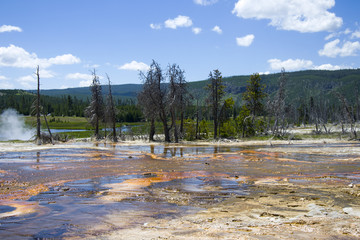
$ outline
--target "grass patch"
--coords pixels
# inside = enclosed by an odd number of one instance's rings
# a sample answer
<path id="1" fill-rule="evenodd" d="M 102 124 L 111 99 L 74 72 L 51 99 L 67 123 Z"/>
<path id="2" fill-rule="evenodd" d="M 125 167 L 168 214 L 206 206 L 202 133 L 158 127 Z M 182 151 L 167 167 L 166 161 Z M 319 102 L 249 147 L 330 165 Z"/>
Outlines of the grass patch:
<path id="1" fill-rule="evenodd" d="M 60 139 L 65 139 L 65 138 L 69 139 L 82 138 L 87 138 L 91 137 L 94 133 L 93 131 L 89 130 L 88 131 L 72 132 L 60 133 L 56 134 L 58 135 L 62 138 Z"/>

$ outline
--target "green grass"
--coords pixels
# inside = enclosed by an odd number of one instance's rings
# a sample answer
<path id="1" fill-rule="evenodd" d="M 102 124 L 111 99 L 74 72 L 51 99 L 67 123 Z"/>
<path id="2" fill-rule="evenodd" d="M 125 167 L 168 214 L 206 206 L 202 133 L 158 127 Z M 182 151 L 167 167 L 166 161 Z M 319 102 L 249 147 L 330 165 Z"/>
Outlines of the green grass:
<path id="1" fill-rule="evenodd" d="M 78 129 L 87 130 L 91 129 L 91 126 L 86 119 L 87 118 L 79 117 L 47 117 L 48 124 L 51 129 Z M 36 117 L 32 116 L 28 116 L 26 117 L 25 118 L 25 123 L 30 126 L 36 126 Z M 46 128 L 46 124 L 44 118 L 45 117 L 41 117 L 41 124 L 43 128 Z"/>
<path id="2" fill-rule="evenodd" d="M 60 139 L 65 139 L 66 136 L 68 139 L 83 138 L 87 138 L 91 137 L 94 133 L 94 132 L 89 130 L 89 131 L 74 132 L 58 133 L 58 135 L 62 138 Z"/>

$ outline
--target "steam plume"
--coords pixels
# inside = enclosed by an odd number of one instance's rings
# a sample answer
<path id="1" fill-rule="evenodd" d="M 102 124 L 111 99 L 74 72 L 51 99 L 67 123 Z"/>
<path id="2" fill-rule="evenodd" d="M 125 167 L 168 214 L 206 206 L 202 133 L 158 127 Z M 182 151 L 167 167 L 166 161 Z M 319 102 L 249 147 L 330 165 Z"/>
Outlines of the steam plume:
<path id="1" fill-rule="evenodd" d="M 16 110 L 12 109 L 6 109 L 0 116 L 0 140 L 2 141 L 15 140 L 29 140 L 33 137 L 35 133 L 34 129 L 30 129 L 25 126 L 25 124 L 23 116 L 18 114 Z"/>

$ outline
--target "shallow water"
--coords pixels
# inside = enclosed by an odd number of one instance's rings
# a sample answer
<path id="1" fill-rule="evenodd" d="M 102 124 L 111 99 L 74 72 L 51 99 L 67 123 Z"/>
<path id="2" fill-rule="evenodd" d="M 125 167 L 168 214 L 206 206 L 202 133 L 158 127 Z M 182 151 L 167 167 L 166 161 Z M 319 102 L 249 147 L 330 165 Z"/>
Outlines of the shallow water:
<path id="1" fill-rule="evenodd" d="M 158 145 L 143 145 L 99 144 L 84 148 L 64 148 L 19 152 L 0 152 L 0 175 L 1 179 L 0 212 L 0 239 L 65 238 L 93 236 L 110 231 L 142 225 L 153 219 L 171 219 L 202 210 L 209 206 L 233 197 L 251 194 L 249 186 L 259 183 L 272 183 L 284 181 L 301 185 L 320 183 L 345 185 L 351 183 L 360 184 L 360 155 L 351 149 L 360 146 L 350 143 L 319 145 L 278 145 L 275 152 L 272 147 L 256 146 L 247 147 L 237 146 Z M 327 154 L 326 152 L 338 148 L 346 151 L 336 154 Z"/>

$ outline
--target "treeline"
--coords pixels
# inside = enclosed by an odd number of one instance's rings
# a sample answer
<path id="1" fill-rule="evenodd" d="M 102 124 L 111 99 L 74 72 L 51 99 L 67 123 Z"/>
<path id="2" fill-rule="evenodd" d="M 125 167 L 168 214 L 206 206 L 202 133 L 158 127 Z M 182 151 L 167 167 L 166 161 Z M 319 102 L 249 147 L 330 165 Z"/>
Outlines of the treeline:
<path id="1" fill-rule="evenodd" d="M 99 79 L 94 70 L 93 75 L 93 83 L 90 89 L 89 98 L 84 100 L 70 95 L 66 95 L 59 97 L 41 95 L 42 114 L 58 116 L 70 116 L 87 117 L 96 129 L 96 122 L 105 123 L 106 126 L 113 126 L 117 123 L 128 122 L 148 122 L 143 125 L 149 140 L 155 140 L 154 136 L 161 133 L 167 142 L 177 142 L 182 139 L 190 140 L 208 138 L 242 138 L 267 135 L 282 138 L 289 136 L 288 129 L 292 126 L 309 125 L 314 126 L 314 134 L 331 133 L 334 125 L 340 126 L 342 133 L 350 133 L 352 138 L 357 138 L 357 123 L 360 119 L 360 85 L 358 81 L 358 70 L 347 70 L 330 73 L 326 72 L 332 80 L 327 82 L 322 78 L 317 81 L 308 78 L 320 77 L 324 73 L 307 71 L 309 75 L 301 79 L 300 73 L 286 73 L 284 68 L 277 76 L 277 80 L 263 81 L 270 78 L 266 75 L 253 74 L 234 89 L 235 83 L 230 84 L 229 78 L 225 82 L 220 71 L 215 69 L 210 73 L 207 82 L 188 83 L 185 79 L 185 71 L 175 64 L 170 65 L 163 69 L 157 62 L 153 61 L 148 71 L 140 73 L 140 79 L 143 83 L 142 88 L 136 99 L 112 98 L 110 78 L 108 87 L 100 85 Z M 29 92 L 18 90 L 0 90 L 0 111 L 9 108 L 14 108 L 20 113 L 26 115 L 34 114 L 31 111 L 36 96 Z M 100 90 L 105 87 L 105 94 Z"/>
<path id="2" fill-rule="evenodd" d="M 67 95 L 59 97 L 41 95 L 41 105 L 43 114 L 49 114 L 53 116 L 68 116 L 85 117 L 85 108 L 89 105 L 90 101 L 89 99 L 84 100 L 80 99 L 75 96 Z M 10 108 L 17 110 L 20 114 L 27 115 L 33 115 L 32 108 L 37 95 L 21 90 L 0 90 L 0 113 L 4 110 Z M 131 99 L 124 99 L 118 98 L 115 102 L 115 106 L 117 110 L 116 118 L 118 122 L 140 122 L 143 118 L 142 113 L 135 100 Z"/>
<path id="3" fill-rule="evenodd" d="M 149 139 L 153 140 L 155 133 L 155 121 L 162 122 L 163 129 L 161 133 L 165 135 L 165 141 L 169 142 L 184 139 L 190 140 L 206 138 L 242 138 L 267 135 L 279 138 L 289 137 L 288 129 L 292 126 L 309 124 L 314 126 L 313 134 L 330 134 L 334 125 L 340 126 L 343 134 L 350 133 L 351 138 L 357 139 L 357 128 L 356 123 L 359 119 L 360 109 L 359 88 L 347 89 L 346 94 L 338 89 L 330 89 L 326 91 L 305 85 L 300 88 L 303 93 L 301 97 L 294 99 L 294 94 L 288 90 L 289 77 L 284 68 L 270 91 L 262 80 L 260 74 L 254 74 L 247 80 L 245 89 L 239 94 L 230 94 L 226 92 L 229 88 L 224 84 L 220 70 L 215 70 L 210 73 L 207 85 L 202 90 L 193 92 L 188 91 L 188 85 L 185 80 L 184 73 L 177 65 L 169 65 L 165 71 L 154 61 L 150 67 L 149 71 L 140 75 L 143 82 L 143 88 L 138 96 L 138 100 L 141 105 L 143 113 L 150 126 L 149 131 Z M 346 99 L 351 91 L 351 100 Z"/>

